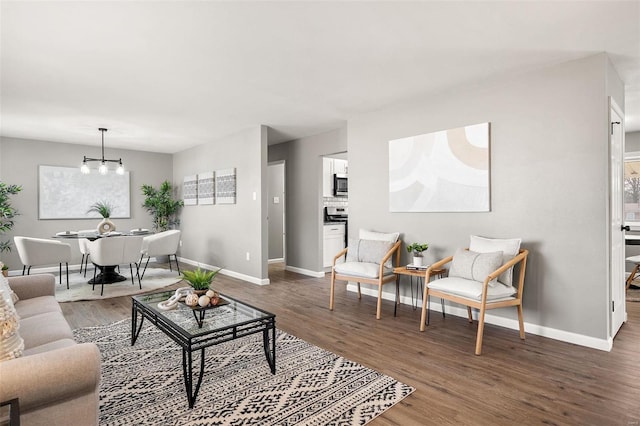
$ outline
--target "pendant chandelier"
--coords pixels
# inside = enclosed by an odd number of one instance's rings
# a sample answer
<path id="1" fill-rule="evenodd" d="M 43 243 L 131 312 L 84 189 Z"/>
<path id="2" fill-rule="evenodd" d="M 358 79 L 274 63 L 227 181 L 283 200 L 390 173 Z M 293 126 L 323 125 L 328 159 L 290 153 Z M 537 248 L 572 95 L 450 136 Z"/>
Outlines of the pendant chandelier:
<path id="1" fill-rule="evenodd" d="M 108 172 L 108 168 L 106 163 L 118 163 L 116 171 L 117 174 L 122 175 L 124 174 L 124 167 L 121 158 L 117 160 L 104 158 L 104 133 L 109 129 L 103 128 L 97 129 L 101 132 L 102 136 L 102 143 L 101 158 L 92 158 L 85 156 L 84 157 L 81 168 L 81 172 L 84 174 L 90 174 L 90 169 L 87 163 L 95 161 L 100 163 L 98 170 L 99 174 L 106 175 Z"/>

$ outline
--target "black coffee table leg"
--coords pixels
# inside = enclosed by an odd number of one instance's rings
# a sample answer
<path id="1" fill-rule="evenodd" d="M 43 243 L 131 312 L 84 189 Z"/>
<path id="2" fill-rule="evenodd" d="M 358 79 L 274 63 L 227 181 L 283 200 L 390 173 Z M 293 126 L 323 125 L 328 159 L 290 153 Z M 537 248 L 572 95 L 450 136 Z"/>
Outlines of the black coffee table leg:
<path id="1" fill-rule="evenodd" d="M 201 348 L 200 359 L 200 371 L 198 375 L 198 379 L 194 391 L 193 380 L 193 367 L 192 352 L 183 348 L 182 352 L 183 364 L 183 372 L 189 408 L 193 408 L 199 391 L 203 376 L 204 370 L 205 349 Z"/>
<path id="2" fill-rule="evenodd" d="M 275 326 L 267 328 L 263 331 L 263 346 L 266 358 L 271 370 L 272 374 L 275 374 L 276 370 L 276 331 Z"/>

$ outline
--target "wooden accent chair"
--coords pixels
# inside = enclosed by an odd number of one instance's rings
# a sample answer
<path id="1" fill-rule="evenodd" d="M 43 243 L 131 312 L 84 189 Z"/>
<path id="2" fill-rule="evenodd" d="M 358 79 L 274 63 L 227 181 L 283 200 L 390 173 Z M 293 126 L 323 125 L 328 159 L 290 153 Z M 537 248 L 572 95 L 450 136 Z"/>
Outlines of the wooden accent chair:
<path id="1" fill-rule="evenodd" d="M 398 235 L 396 232 L 391 240 L 372 239 L 362 238 L 356 241 L 350 242 L 350 246 L 342 250 L 334 257 L 331 271 L 330 310 L 334 309 L 334 296 L 335 284 L 336 280 L 357 282 L 358 290 L 358 298 L 361 299 L 361 283 L 378 285 L 378 295 L 376 315 L 376 319 L 381 319 L 382 291 L 383 284 L 396 282 L 396 277 L 393 271 L 394 253 L 395 255 L 395 264 L 398 265 L 400 261 L 400 249 L 402 241 L 397 239 Z M 364 231 L 367 235 L 361 232 L 361 236 L 375 236 L 371 231 Z M 346 257 L 345 262 L 338 262 L 342 257 Z M 393 235 L 391 234 L 378 234 L 382 235 Z"/>
<path id="2" fill-rule="evenodd" d="M 447 264 L 453 261 L 456 256 L 465 256 L 479 254 L 468 249 L 460 249 L 455 256 L 450 256 L 431 265 L 426 271 L 425 286 L 421 316 L 420 331 L 423 332 L 428 324 L 428 316 L 427 307 L 430 295 L 466 306 L 469 322 L 473 323 L 472 308 L 479 309 L 475 355 L 481 355 L 484 324 L 486 310 L 513 306 L 517 307 L 519 326 L 520 338 L 524 340 L 525 336 L 522 305 L 522 300 L 528 250 L 519 249 L 518 254 L 505 263 L 501 259 L 495 264 L 500 267 L 487 269 L 493 271 L 473 279 L 463 278 L 455 272 L 452 278 L 453 264 L 448 277 L 429 282 L 434 270 L 441 269 Z M 497 282 L 503 274 L 510 274 L 512 269 L 515 265 L 519 265 L 519 272 L 516 286 L 508 286 Z M 495 253 L 483 253 L 489 255 Z"/>

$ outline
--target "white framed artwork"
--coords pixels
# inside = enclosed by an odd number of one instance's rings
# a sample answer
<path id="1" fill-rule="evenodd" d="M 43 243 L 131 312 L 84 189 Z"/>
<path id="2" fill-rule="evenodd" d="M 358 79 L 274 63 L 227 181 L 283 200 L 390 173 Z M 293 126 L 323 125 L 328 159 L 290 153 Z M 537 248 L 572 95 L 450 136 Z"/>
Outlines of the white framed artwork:
<path id="1" fill-rule="evenodd" d="M 215 171 L 215 190 L 216 204 L 236 204 L 236 172 L 234 168 Z"/>
<path id="2" fill-rule="evenodd" d="M 198 177 L 197 184 L 197 196 L 199 205 L 211 205 L 215 203 L 215 195 L 214 188 L 215 190 L 214 172 L 206 172 L 204 173 L 200 173 L 196 176 Z"/>
<path id="3" fill-rule="evenodd" d="M 185 176 L 183 182 L 183 201 L 185 206 L 197 204 L 198 186 L 197 187 L 198 175 L 191 175 L 189 176 Z"/>
<path id="4" fill-rule="evenodd" d="M 389 208 L 391 212 L 490 212 L 490 122 L 473 125 L 393 140 L 389 141 Z"/>

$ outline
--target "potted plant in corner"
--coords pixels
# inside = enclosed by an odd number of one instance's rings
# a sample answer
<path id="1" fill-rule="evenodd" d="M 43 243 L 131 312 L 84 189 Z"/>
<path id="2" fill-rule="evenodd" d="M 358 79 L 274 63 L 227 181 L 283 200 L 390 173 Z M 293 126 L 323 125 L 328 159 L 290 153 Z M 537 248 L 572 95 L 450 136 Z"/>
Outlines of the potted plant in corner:
<path id="1" fill-rule="evenodd" d="M 18 211 L 12 207 L 10 200 L 10 196 L 19 193 L 22 189 L 22 187 L 17 185 L 8 185 L 0 181 L 0 234 L 6 233 L 12 229 L 14 225 L 14 217 L 18 215 Z M 11 240 L 2 240 L 0 243 L 0 253 L 11 251 Z M 2 264 L 2 272 L 5 277 L 8 273 L 8 266 Z"/>
<path id="2" fill-rule="evenodd" d="M 428 244 L 413 243 L 407 246 L 407 250 L 409 253 L 413 253 L 413 266 L 422 266 L 423 254 L 428 248 Z"/>
<path id="3" fill-rule="evenodd" d="M 143 184 L 141 188 L 144 196 L 146 197 L 142 206 L 153 216 L 153 227 L 156 232 L 160 232 L 168 230 L 172 227 L 179 224 L 179 220 L 175 217 L 183 205 L 183 200 L 174 200 L 173 195 L 172 184 L 167 180 L 162 183 L 158 190 L 151 185 Z"/>
<path id="4" fill-rule="evenodd" d="M 98 224 L 97 230 L 99 234 L 103 234 L 117 230 L 114 223 L 109 219 L 112 211 L 112 206 L 108 202 L 104 201 L 99 201 L 91 205 L 87 213 L 97 213 L 104 219 Z"/>

